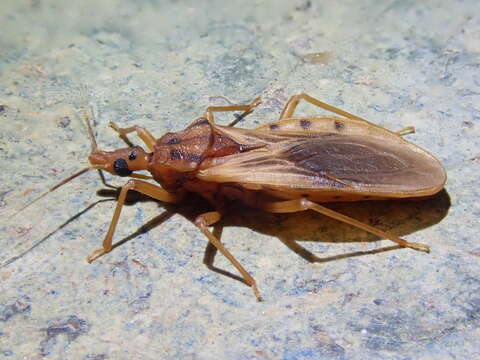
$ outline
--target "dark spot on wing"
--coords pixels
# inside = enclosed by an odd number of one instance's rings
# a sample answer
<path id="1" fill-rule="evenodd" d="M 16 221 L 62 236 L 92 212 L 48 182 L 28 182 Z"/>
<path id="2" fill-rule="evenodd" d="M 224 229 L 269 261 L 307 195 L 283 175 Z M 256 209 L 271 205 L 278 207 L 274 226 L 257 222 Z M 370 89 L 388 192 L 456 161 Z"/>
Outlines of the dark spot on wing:
<path id="1" fill-rule="evenodd" d="M 339 131 L 343 130 L 345 126 L 343 122 L 339 121 L 335 121 L 334 124 L 336 130 Z"/>
<path id="2" fill-rule="evenodd" d="M 280 127 L 279 126 L 275 124 L 272 124 L 269 126 L 271 130 L 276 130 Z"/>
<path id="3" fill-rule="evenodd" d="M 170 141 L 169 139 L 166 144 L 169 145 L 173 145 L 182 143 L 183 144 L 187 144 L 197 142 L 201 142 L 203 141 L 208 142 L 210 138 L 210 135 L 208 134 L 206 135 L 194 135 L 196 136 L 187 137 L 177 138 L 176 142 L 169 143 Z"/>
<path id="4" fill-rule="evenodd" d="M 336 133 L 322 133 L 318 135 L 316 136 L 318 137 L 338 137 L 340 136 Z"/>
<path id="5" fill-rule="evenodd" d="M 173 160 L 182 160 L 193 161 L 198 163 L 202 161 L 203 159 L 202 155 L 201 154 L 189 153 L 185 153 L 177 149 L 172 149 L 170 152 L 170 159 Z"/>
<path id="6" fill-rule="evenodd" d="M 174 137 L 170 139 L 165 143 L 168 145 L 173 145 L 178 144 L 182 141 L 178 138 Z"/>
<path id="7" fill-rule="evenodd" d="M 198 163 L 202 161 L 203 159 L 202 155 L 199 154 L 189 153 L 187 154 L 186 154 L 185 158 L 190 161 L 193 161 Z"/>
<path id="8" fill-rule="evenodd" d="M 311 124 L 311 122 L 309 120 L 303 119 L 301 120 L 300 121 L 300 125 L 303 129 L 307 129 L 310 128 Z"/>
<path id="9" fill-rule="evenodd" d="M 170 152 L 170 159 L 173 160 L 178 160 L 183 159 L 183 155 L 182 152 L 177 149 L 172 149 Z"/>

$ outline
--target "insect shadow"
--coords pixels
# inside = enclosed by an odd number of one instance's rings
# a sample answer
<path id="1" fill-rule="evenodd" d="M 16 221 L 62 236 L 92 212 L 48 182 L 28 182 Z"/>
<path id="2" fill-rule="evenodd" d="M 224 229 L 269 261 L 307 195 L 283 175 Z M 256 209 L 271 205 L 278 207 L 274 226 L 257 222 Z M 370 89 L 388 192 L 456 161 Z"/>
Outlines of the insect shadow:
<path id="1" fill-rule="evenodd" d="M 319 256 L 303 246 L 303 242 L 330 244 L 339 243 L 366 243 L 378 241 L 379 238 L 361 230 L 311 211 L 288 214 L 274 214 L 246 207 L 240 203 L 235 202 L 230 204 L 225 216 L 222 220 L 214 229 L 215 235 L 221 235 L 222 229 L 231 226 L 248 228 L 256 232 L 278 238 L 287 247 L 307 261 L 313 263 L 321 263 L 401 249 L 400 245 L 388 246 L 367 250 L 362 250 L 329 256 Z M 450 204 L 450 197 L 445 189 L 432 197 L 418 201 L 413 200 L 379 201 L 370 201 L 346 203 L 332 203 L 327 205 L 332 209 L 399 236 L 404 236 L 434 225 L 439 222 L 447 215 Z M 157 227 L 175 214 L 179 214 L 188 220 L 192 222 L 198 214 L 210 210 L 209 205 L 202 198 L 195 196 L 184 204 L 171 205 L 162 203 L 165 212 L 151 219 L 131 234 L 116 242 L 113 249 Z M 216 248 L 208 242 L 204 255 L 204 263 L 211 270 L 241 282 L 246 283 L 243 278 L 226 270 L 218 268 L 213 264 L 216 253 Z M 131 205 L 145 201 L 155 201 L 132 190 L 128 195 L 126 204 Z M 115 190 L 105 189 L 98 192 L 99 196 L 114 197 L 118 195 Z M 231 243 L 226 237 L 225 243 Z"/>
<path id="2" fill-rule="evenodd" d="M 245 226 L 257 232 L 276 237 L 290 249 L 309 262 L 325 262 L 404 248 L 398 245 L 383 247 L 372 250 L 354 252 L 325 257 L 320 257 L 302 246 L 301 242 L 311 242 L 328 244 L 339 243 L 360 243 L 375 242 L 381 239 L 374 235 L 314 212 L 309 211 L 289 214 L 271 214 L 259 211 L 239 211 L 233 210 L 232 216 L 227 217 L 224 226 Z M 431 226 L 439 222 L 447 215 L 450 204 L 450 198 L 447 191 L 443 190 L 434 196 L 420 201 L 410 200 L 398 201 L 372 201 L 326 204 L 329 208 L 400 237 Z"/>
<path id="3" fill-rule="evenodd" d="M 363 231 L 310 211 L 288 214 L 273 214 L 250 208 L 236 202 L 230 205 L 226 215 L 214 229 L 214 233 L 219 236 L 225 226 L 246 227 L 256 232 L 275 237 L 295 253 L 311 263 L 320 263 L 402 249 L 399 245 L 378 248 L 371 250 L 361 250 L 347 253 L 321 257 L 306 248 L 300 243 L 305 242 L 330 244 L 335 243 L 362 243 L 378 241 L 378 238 Z M 390 232 L 398 236 L 403 236 L 431 226 L 439 222 L 447 215 L 451 199 L 445 189 L 437 194 L 421 201 L 408 200 L 402 201 L 372 201 L 345 203 L 332 203 L 327 206 L 335 210 Z M 210 210 L 209 204 L 194 194 L 189 201 L 183 204 L 172 205 L 159 203 L 166 211 L 151 219 L 129 235 L 117 241 L 112 247 L 115 248 L 157 227 L 177 213 L 192 222 L 198 214 Z M 119 189 L 111 188 L 98 190 L 97 195 L 103 199 L 97 200 L 59 226 L 20 254 L 9 259 L 0 266 L 4 267 L 18 260 L 43 243 L 56 233 L 102 202 L 115 200 L 119 194 Z M 203 262 L 211 270 L 241 282 L 246 283 L 242 277 L 213 265 L 217 249 L 209 243 L 206 247 Z M 127 195 L 125 205 L 130 206 L 143 202 L 155 200 L 131 190 Z"/>

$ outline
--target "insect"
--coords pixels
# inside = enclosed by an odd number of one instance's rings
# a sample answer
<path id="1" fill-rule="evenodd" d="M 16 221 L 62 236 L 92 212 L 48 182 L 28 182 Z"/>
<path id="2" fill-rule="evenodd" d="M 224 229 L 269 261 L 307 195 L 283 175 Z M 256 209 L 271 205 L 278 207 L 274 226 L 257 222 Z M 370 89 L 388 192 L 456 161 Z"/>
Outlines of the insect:
<path id="1" fill-rule="evenodd" d="M 251 207 L 274 213 L 287 213 L 312 210 L 396 243 L 402 246 L 429 253 L 430 249 L 426 244 L 408 242 L 394 235 L 339 213 L 319 204 L 325 202 L 334 202 L 429 197 L 440 191 L 446 182 L 446 173 L 439 161 L 423 149 L 403 139 L 404 135 L 415 132 L 411 126 L 394 133 L 303 93 L 290 98 L 277 121 L 263 125 L 255 129 L 234 128 L 238 119 L 226 127 L 214 123 L 214 112 L 244 111 L 240 118 L 252 112 L 261 101 L 259 97 L 247 105 L 217 106 L 208 107 L 205 113 L 184 130 L 174 133 L 168 133 L 157 139 L 145 128 L 138 126 L 122 128 L 114 123 L 109 124 L 127 144 L 131 144 L 128 135 L 135 132 L 145 144 L 147 151 L 137 145 L 113 151 L 103 151 L 98 148 L 89 120 L 85 117 L 93 149 L 89 157 L 90 166 L 57 184 L 27 206 L 81 174 L 93 169 L 103 170 L 115 175 L 132 178 L 122 186 L 109 228 L 103 241 L 103 246 L 86 258 L 89 263 L 112 250 L 112 240 L 128 190 L 133 190 L 165 203 L 179 203 L 190 193 L 198 193 L 212 205 L 213 210 L 199 215 L 194 222 L 210 243 L 232 263 L 260 301 L 261 296 L 254 279 L 208 228 L 220 220 L 226 211 L 226 204 L 232 200 L 239 200 Z M 295 110 L 301 99 L 337 115 L 318 117 L 294 117 Z M 147 170 L 152 176 L 141 175 L 140 170 Z M 154 184 L 145 180 L 153 180 L 161 185 Z"/>

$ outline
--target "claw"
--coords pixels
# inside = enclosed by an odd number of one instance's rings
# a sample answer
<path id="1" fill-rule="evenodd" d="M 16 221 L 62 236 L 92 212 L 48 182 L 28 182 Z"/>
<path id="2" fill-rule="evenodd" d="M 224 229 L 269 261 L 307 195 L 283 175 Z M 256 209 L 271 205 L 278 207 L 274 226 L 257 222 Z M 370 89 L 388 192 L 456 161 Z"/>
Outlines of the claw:
<path id="1" fill-rule="evenodd" d="M 427 253 L 430 253 L 430 248 L 428 245 L 420 243 L 409 243 L 409 247 L 415 250 L 420 251 Z"/>
<path id="2" fill-rule="evenodd" d="M 251 286 L 254 293 L 258 302 L 262 302 L 263 300 L 263 299 L 256 285 L 256 283 L 253 283 Z"/>
<path id="3" fill-rule="evenodd" d="M 103 248 L 95 251 L 85 259 L 88 261 L 86 262 L 91 263 L 98 258 L 108 252 L 104 249 Z"/>
<path id="4" fill-rule="evenodd" d="M 413 126 L 408 126 L 404 128 L 397 131 L 396 133 L 400 136 L 404 136 L 406 135 L 415 133 L 415 127 Z"/>
<path id="5" fill-rule="evenodd" d="M 109 122 L 108 125 L 118 133 L 121 134 L 122 132 L 122 130 L 117 124 L 113 122 Z"/>
<path id="6" fill-rule="evenodd" d="M 261 97 L 258 97 L 254 99 L 250 105 L 250 109 L 252 110 L 256 107 L 262 103 L 262 101 Z"/>

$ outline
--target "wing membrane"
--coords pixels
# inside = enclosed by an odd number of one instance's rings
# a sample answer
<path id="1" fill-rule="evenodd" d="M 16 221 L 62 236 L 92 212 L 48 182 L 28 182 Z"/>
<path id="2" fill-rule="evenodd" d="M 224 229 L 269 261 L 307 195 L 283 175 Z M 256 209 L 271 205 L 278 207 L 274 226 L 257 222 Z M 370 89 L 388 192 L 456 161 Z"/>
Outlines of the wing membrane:
<path id="1" fill-rule="evenodd" d="M 214 182 L 230 182 L 260 185 L 267 188 L 303 189 L 311 191 L 345 191 L 351 193 L 365 193 L 383 195 L 396 193 L 409 194 L 418 194 L 427 193 L 434 188 L 443 186 L 445 175 L 442 167 L 435 158 L 420 148 L 406 141 L 389 141 L 376 137 L 322 133 L 311 133 L 303 137 L 296 133 L 282 133 L 280 141 L 269 143 L 259 149 L 226 157 L 220 162 L 200 171 L 196 176 L 202 180 Z"/>

